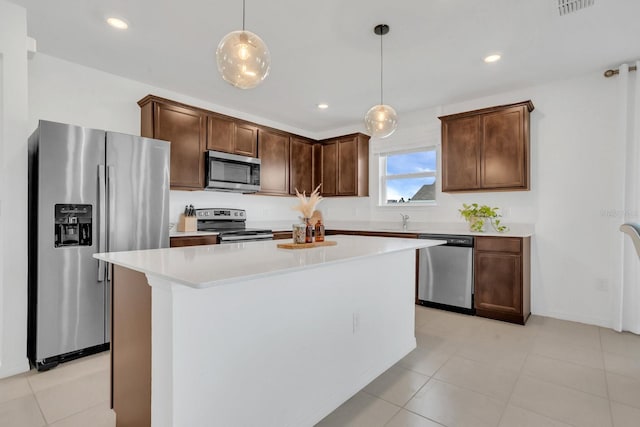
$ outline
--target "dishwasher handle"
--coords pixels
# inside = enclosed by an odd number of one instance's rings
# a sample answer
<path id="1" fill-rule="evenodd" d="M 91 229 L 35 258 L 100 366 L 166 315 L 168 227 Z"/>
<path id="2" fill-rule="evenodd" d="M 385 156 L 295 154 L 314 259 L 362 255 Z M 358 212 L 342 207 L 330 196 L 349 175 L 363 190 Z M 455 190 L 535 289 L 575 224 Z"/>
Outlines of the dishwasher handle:
<path id="1" fill-rule="evenodd" d="M 446 244 L 440 246 L 450 246 L 467 247 L 474 248 L 474 237 L 466 235 L 455 235 L 433 234 L 421 234 L 417 236 L 419 239 L 440 240 L 445 240 Z"/>

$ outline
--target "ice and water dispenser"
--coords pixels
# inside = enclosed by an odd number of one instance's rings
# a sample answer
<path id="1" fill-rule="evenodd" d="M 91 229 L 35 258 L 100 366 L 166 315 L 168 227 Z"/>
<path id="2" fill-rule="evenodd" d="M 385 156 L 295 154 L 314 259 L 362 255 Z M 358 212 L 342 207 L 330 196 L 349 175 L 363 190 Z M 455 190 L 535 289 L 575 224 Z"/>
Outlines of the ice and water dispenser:
<path id="1" fill-rule="evenodd" d="M 82 246 L 92 246 L 92 206 L 87 204 L 55 204 L 55 247 Z"/>

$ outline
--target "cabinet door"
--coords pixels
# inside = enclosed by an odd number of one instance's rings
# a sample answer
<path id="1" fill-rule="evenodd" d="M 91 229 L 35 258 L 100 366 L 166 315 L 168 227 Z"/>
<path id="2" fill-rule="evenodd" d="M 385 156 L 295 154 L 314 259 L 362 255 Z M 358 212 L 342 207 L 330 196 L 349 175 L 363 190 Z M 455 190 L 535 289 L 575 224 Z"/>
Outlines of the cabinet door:
<path id="1" fill-rule="evenodd" d="M 337 141 L 332 141 L 322 145 L 322 186 L 321 188 L 323 196 L 333 196 L 337 195 Z"/>
<path id="2" fill-rule="evenodd" d="M 527 188 L 527 183 L 527 146 L 528 139 L 525 135 L 524 122 L 525 107 L 518 107 L 492 113 L 482 116 L 483 141 L 481 153 L 481 187 L 485 189 L 516 188 Z"/>
<path id="3" fill-rule="evenodd" d="M 480 116 L 472 116 L 447 120 L 442 123 L 442 191 L 461 191 L 478 189 L 480 185 Z"/>
<path id="4" fill-rule="evenodd" d="M 250 157 L 257 157 L 257 127 L 251 125 L 247 123 L 240 123 L 236 123 L 235 130 L 235 137 L 234 152 L 235 154 L 244 155 Z"/>
<path id="5" fill-rule="evenodd" d="M 261 161 L 261 193 L 289 195 L 289 135 L 260 129 L 258 132 L 258 150 Z"/>
<path id="6" fill-rule="evenodd" d="M 487 252 L 475 250 L 475 309 L 522 316 L 522 259 L 521 254 L 517 254 L 502 252 Z"/>
<path id="7" fill-rule="evenodd" d="M 172 189 L 204 189 L 204 155 L 206 144 L 206 117 L 200 112 L 177 106 L 160 103 L 155 103 L 155 110 L 154 137 L 160 139 L 171 141 L 170 184 Z"/>
<path id="8" fill-rule="evenodd" d="M 337 146 L 337 194 L 344 196 L 357 195 L 358 163 L 357 138 L 350 138 L 348 139 L 343 139 L 338 141 Z"/>
<path id="9" fill-rule="evenodd" d="M 208 236 L 202 236 L 180 237 L 170 237 L 170 247 L 179 247 L 192 246 L 207 245 L 218 244 L 218 235 L 212 235 Z"/>
<path id="10" fill-rule="evenodd" d="M 301 194 L 304 190 L 308 196 L 313 190 L 313 170 L 312 166 L 313 160 L 313 146 L 311 142 L 295 137 L 291 137 L 290 156 L 290 194 L 295 195 L 296 188 Z"/>
<path id="11" fill-rule="evenodd" d="M 234 149 L 234 141 L 235 125 L 234 121 L 223 117 L 213 116 L 208 116 L 208 123 L 207 148 L 209 150 L 221 151 L 229 153 L 233 153 Z"/>

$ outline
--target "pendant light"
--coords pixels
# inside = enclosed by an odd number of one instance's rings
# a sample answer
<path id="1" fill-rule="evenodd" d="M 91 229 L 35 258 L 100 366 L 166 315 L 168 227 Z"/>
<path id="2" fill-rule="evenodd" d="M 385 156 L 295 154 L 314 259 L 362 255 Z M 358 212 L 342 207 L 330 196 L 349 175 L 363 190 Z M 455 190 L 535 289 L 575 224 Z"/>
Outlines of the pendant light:
<path id="1" fill-rule="evenodd" d="M 385 24 L 379 24 L 374 29 L 374 33 L 380 36 L 380 55 L 381 59 L 380 74 L 380 104 L 372 107 L 365 115 L 365 125 L 371 136 L 379 138 L 385 138 L 392 134 L 397 129 L 397 112 L 390 106 L 383 103 L 383 59 L 382 36 L 389 32 L 389 26 Z"/>
<path id="2" fill-rule="evenodd" d="M 235 87 L 242 89 L 249 89 L 255 87 L 263 81 L 267 76 L 270 70 L 270 54 L 266 45 L 260 37 L 253 33 L 245 30 L 245 0 L 243 0 L 243 19 L 241 31 L 234 31 L 226 35 L 220 42 L 217 48 L 216 53 L 217 64 L 219 72 L 223 79 Z"/>

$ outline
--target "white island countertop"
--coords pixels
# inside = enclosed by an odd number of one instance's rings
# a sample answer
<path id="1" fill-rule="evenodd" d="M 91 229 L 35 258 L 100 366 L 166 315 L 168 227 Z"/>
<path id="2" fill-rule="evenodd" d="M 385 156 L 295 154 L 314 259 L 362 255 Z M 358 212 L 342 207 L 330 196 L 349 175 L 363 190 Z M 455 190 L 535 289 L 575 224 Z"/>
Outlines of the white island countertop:
<path id="1" fill-rule="evenodd" d="M 305 249 L 283 249 L 277 248 L 278 241 L 252 242 L 133 251 L 94 254 L 94 258 L 194 288 L 204 288 L 305 269 L 312 267 L 334 264 L 396 252 L 417 249 L 439 245 L 442 241 L 415 239 L 389 238 L 388 237 L 338 236 L 327 236 L 327 240 L 337 241 L 337 245 Z"/>

